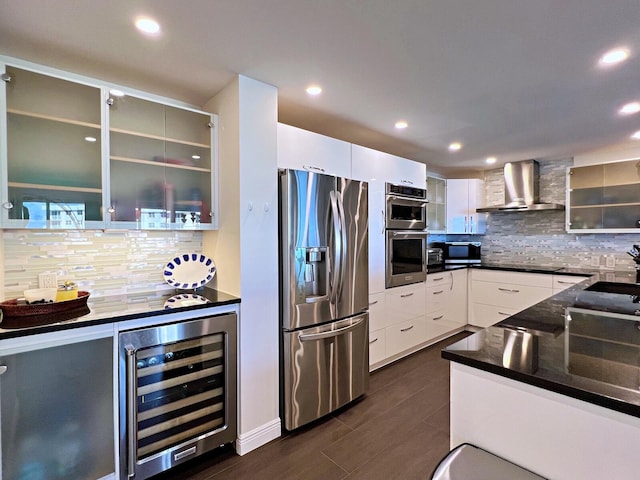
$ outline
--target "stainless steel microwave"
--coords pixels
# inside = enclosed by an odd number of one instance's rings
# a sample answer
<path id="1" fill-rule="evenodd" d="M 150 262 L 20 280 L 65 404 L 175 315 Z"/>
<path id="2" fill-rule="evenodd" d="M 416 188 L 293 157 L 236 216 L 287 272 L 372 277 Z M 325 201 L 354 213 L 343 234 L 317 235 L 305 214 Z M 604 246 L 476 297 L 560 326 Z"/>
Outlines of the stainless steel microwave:
<path id="1" fill-rule="evenodd" d="M 427 222 L 426 215 L 426 189 L 391 184 L 387 182 L 386 187 L 386 212 L 385 229 L 392 229 L 415 230 L 422 230 L 426 229 Z"/>
<path id="2" fill-rule="evenodd" d="M 444 242 L 437 245 L 443 250 L 444 264 L 468 264 L 481 263 L 481 242 Z"/>

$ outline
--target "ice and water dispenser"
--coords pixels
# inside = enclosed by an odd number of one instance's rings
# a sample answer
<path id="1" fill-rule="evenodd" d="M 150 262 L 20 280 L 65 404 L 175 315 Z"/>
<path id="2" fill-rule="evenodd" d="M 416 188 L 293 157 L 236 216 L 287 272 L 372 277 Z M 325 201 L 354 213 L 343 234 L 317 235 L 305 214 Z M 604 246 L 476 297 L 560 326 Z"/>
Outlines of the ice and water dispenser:
<path id="1" fill-rule="evenodd" d="M 296 248 L 296 255 L 297 260 L 296 270 L 297 268 L 296 277 L 298 280 L 298 293 L 304 297 L 298 300 L 309 303 L 325 300 L 328 294 L 328 268 L 327 247 L 308 247 L 306 248 Z"/>

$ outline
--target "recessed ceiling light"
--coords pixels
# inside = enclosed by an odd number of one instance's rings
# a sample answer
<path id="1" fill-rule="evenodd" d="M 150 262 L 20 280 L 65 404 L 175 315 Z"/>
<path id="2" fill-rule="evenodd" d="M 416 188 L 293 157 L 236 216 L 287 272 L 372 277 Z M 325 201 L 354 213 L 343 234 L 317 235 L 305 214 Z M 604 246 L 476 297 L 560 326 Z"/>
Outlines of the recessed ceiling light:
<path id="1" fill-rule="evenodd" d="M 638 131 L 637 131 L 631 135 L 631 138 L 634 139 L 640 140 L 640 130 Z"/>
<path id="2" fill-rule="evenodd" d="M 140 17 L 135 20 L 135 25 L 137 29 L 146 34 L 151 35 L 157 35 L 160 31 L 160 25 L 154 20 L 150 18 L 146 17 Z"/>
<path id="3" fill-rule="evenodd" d="M 312 85 L 306 88 L 306 92 L 310 95 L 314 96 L 318 95 L 322 92 L 322 88 L 320 86 L 316 85 Z"/>
<path id="4" fill-rule="evenodd" d="M 488 164 L 492 164 L 496 163 L 497 160 L 496 157 L 489 157 L 484 161 Z"/>
<path id="5" fill-rule="evenodd" d="M 634 114 L 640 112 L 640 102 L 635 101 L 637 102 L 631 102 L 627 104 L 626 104 L 619 110 L 619 114 L 623 115 L 627 115 Z"/>
<path id="6" fill-rule="evenodd" d="M 86 141 L 92 143 L 97 141 L 96 137 L 88 136 L 83 139 Z"/>
<path id="7" fill-rule="evenodd" d="M 453 143 L 451 143 L 448 147 L 449 151 L 456 152 L 454 151 L 459 151 L 462 147 L 461 143 L 455 142 Z"/>
<path id="8" fill-rule="evenodd" d="M 629 51 L 625 48 L 617 48 L 611 50 L 607 52 L 599 59 L 598 64 L 603 67 L 611 66 L 623 62 L 629 58 Z"/>
<path id="9" fill-rule="evenodd" d="M 408 123 L 406 121 L 400 120 L 402 121 L 397 121 L 395 124 L 395 128 L 398 129 L 404 129 L 408 127 Z"/>
<path id="10" fill-rule="evenodd" d="M 123 91 L 116 89 L 110 89 L 109 91 L 110 95 L 112 95 L 117 97 L 121 97 L 125 96 L 125 93 Z"/>

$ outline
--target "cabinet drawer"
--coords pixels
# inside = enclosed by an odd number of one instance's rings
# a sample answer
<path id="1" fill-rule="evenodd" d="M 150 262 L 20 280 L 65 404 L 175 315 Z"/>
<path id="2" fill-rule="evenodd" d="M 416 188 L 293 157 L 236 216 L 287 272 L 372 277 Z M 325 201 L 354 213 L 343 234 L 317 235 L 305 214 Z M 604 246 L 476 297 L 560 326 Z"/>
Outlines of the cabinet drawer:
<path id="1" fill-rule="evenodd" d="M 385 359 L 386 357 L 386 340 L 385 329 L 381 329 L 369 333 L 369 365 L 375 364 Z"/>
<path id="2" fill-rule="evenodd" d="M 485 328 L 505 319 L 519 311 L 519 309 L 511 309 L 498 306 L 473 303 L 471 310 L 471 318 L 469 323 L 472 325 Z"/>
<path id="3" fill-rule="evenodd" d="M 561 291 L 570 287 L 587 279 L 588 277 L 579 276 L 557 275 L 553 275 L 553 289 L 554 293 Z"/>
<path id="4" fill-rule="evenodd" d="M 426 294 L 424 282 L 412 285 L 392 288 L 385 291 L 385 303 L 386 313 L 389 317 L 388 324 L 396 323 L 405 321 L 417 316 L 424 315 L 425 309 Z"/>
<path id="5" fill-rule="evenodd" d="M 426 283 L 427 287 L 432 286 L 438 285 L 449 284 L 452 282 L 452 272 L 437 272 L 435 273 L 431 273 L 427 275 Z"/>
<path id="6" fill-rule="evenodd" d="M 385 313 L 385 294 L 382 293 L 369 295 L 369 331 L 372 332 L 387 326 L 387 317 Z"/>
<path id="7" fill-rule="evenodd" d="M 431 340 L 443 335 L 461 326 L 450 323 L 445 310 L 439 310 L 428 314 L 425 318 L 427 340 Z"/>
<path id="8" fill-rule="evenodd" d="M 517 285 L 525 285 L 552 288 L 552 274 L 525 273 L 500 270 L 495 270 L 475 269 L 471 271 L 473 281 L 479 281 L 496 282 Z"/>
<path id="9" fill-rule="evenodd" d="M 427 340 L 426 327 L 424 317 L 418 317 L 409 321 L 386 328 L 386 356 L 389 357 L 409 349 Z"/>
<path id="10" fill-rule="evenodd" d="M 552 293 L 551 288 L 488 282 L 473 282 L 472 289 L 472 303 L 478 303 L 499 306 L 512 309 L 521 310 L 541 301 L 549 297 Z"/>
<path id="11" fill-rule="evenodd" d="M 445 308 L 449 302 L 454 301 L 451 294 L 452 292 L 450 284 L 442 284 L 444 285 L 428 286 L 426 290 L 426 312 L 428 313 Z"/>

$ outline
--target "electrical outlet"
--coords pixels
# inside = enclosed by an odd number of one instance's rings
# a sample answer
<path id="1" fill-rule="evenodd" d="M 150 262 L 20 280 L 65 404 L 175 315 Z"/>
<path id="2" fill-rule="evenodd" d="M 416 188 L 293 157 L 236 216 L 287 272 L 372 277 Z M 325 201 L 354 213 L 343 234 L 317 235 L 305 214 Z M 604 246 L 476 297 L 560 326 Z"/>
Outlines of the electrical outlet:
<path id="1" fill-rule="evenodd" d="M 47 272 L 38 274 L 38 282 L 40 288 L 57 288 L 57 274 L 54 272 Z"/>
<path id="2" fill-rule="evenodd" d="M 605 264 L 607 268 L 615 268 L 615 257 L 611 255 L 612 256 L 606 256 L 605 259 Z"/>
<path id="3" fill-rule="evenodd" d="M 595 255 L 591 257 L 591 266 L 594 267 L 599 267 L 600 265 L 600 257 L 596 255 Z"/>

